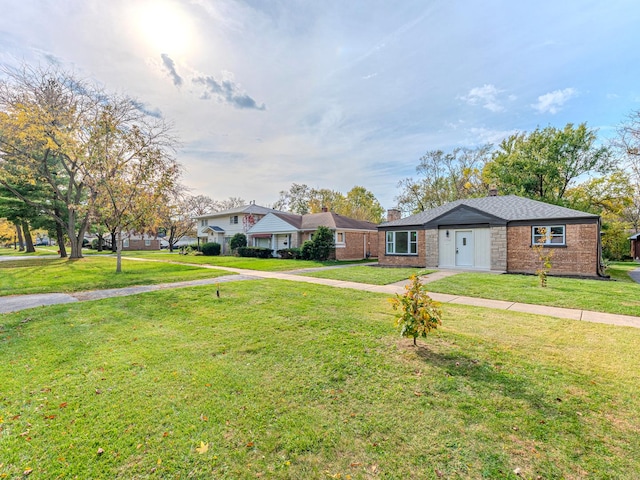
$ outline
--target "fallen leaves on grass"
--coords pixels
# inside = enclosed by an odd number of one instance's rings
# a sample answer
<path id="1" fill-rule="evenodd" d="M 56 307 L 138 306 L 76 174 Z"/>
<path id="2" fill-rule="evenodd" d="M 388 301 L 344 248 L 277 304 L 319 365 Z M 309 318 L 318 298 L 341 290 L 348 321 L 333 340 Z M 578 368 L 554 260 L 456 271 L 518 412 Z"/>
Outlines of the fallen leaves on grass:
<path id="1" fill-rule="evenodd" d="M 203 454 L 207 452 L 209 448 L 209 443 L 204 443 L 202 440 L 200 443 L 200 446 L 195 449 L 198 454 Z"/>

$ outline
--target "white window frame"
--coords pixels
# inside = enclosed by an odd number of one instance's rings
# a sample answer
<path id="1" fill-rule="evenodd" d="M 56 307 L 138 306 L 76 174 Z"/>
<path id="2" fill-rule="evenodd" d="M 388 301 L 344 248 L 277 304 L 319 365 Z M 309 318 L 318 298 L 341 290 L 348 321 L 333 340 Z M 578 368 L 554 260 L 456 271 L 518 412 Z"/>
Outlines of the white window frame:
<path id="1" fill-rule="evenodd" d="M 145 246 L 149 247 L 150 245 L 151 247 L 151 241 L 150 239 L 146 239 L 144 240 Z"/>
<path id="2" fill-rule="evenodd" d="M 335 240 L 334 240 L 336 245 L 344 245 L 346 242 L 346 236 L 345 232 L 341 231 L 336 231 L 335 234 Z"/>
<path id="3" fill-rule="evenodd" d="M 230 224 L 238 224 L 238 216 L 236 215 L 234 216 L 230 216 Z"/>
<path id="4" fill-rule="evenodd" d="M 385 235 L 386 253 L 388 255 L 418 255 L 417 245 L 418 243 L 418 238 L 417 231 L 413 230 L 407 231 L 387 231 Z M 406 242 L 407 246 L 407 252 L 397 252 L 398 238 L 397 240 L 398 234 L 406 234 L 407 238 Z"/>
<path id="5" fill-rule="evenodd" d="M 129 248 L 129 238 L 126 238 L 122 240 L 122 247 L 125 248 Z"/>
<path id="6" fill-rule="evenodd" d="M 533 225 L 531 231 L 532 237 L 532 245 L 541 244 L 547 246 L 566 246 L 566 225 Z M 544 237 L 540 234 L 536 232 L 543 228 L 546 230 Z M 539 241 L 544 238 L 544 242 Z M 561 229 L 561 233 L 557 230 Z"/>
<path id="7" fill-rule="evenodd" d="M 208 226 L 208 219 L 201 219 L 201 226 L 203 227 Z"/>

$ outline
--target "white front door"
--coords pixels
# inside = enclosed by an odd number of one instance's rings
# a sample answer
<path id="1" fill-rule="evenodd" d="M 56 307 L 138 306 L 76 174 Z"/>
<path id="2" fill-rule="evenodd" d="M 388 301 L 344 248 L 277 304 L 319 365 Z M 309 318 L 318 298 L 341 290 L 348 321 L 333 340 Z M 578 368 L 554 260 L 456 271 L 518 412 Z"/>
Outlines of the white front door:
<path id="1" fill-rule="evenodd" d="M 463 267 L 472 267 L 474 264 L 474 256 L 473 235 L 472 231 L 456 231 L 455 235 L 456 237 L 456 266 Z"/>

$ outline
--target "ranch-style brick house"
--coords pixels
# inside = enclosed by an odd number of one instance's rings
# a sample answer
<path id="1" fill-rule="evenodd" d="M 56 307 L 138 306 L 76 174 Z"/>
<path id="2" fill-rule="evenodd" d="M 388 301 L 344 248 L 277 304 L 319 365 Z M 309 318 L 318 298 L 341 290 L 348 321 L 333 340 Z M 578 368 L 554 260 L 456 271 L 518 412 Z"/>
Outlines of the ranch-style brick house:
<path id="1" fill-rule="evenodd" d="M 532 245 L 543 242 L 545 249 L 553 249 L 551 275 L 559 275 L 592 277 L 603 276 L 600 235 L 600 216 L 513 195 L 499 196 L 493 192 L 487 197 L 459 200 L 401 219 L 399 210 L 389 210 L 389 221 L 379 225 L 379 264 L 387 266 L 403 266 L 473 270 L 518 273 L 534 273 L 541 263 Z"/>
<path id="2" fill-rule="evenodd" d="M 276 211 L 268 214 L 247 231 L 250 245 L 269 248 L 273 250 L 276 256 L 278 250 L 301 247 L 304 242 L 310 239 L 313 234 L 320 226 L 325 226 L 334 232 L 335 248 L 335 260 L 356 260 L 378 256 L 378 234 L 377 225 L 373 223 L 354 219 L 328 211 L 318 213 L 301 215 Z"/>

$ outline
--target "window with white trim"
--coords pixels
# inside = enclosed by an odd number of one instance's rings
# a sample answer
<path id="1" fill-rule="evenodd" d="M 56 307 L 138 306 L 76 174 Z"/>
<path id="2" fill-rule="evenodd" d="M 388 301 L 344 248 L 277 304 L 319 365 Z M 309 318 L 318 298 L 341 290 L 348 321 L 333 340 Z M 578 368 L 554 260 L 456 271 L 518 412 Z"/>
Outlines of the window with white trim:
<path id="1" fill-rule="evenodd" d="M 386 231 L 386 254 L 413 255 L 417 255 L 417 231 Z"/>
<path id="2" fill-rule="evenodd" d="M 238 216 L 236 215 L 234 216 L 230 216 L 230 224 L 238 224 Z"/>
<path id="3" fill-rule="evenodd" d="M 146 239 L 144 240 L 145 246 L 149 247 L 147 246 L 151 246 L 151 241 L 150 239 Z"/>
<path id="4" fill-rule="evenodd" d="M 532 227 L 532 244 L 555 245 L 566 245 L 565 225 L 540 225 Z"/>
<path id="5" fill-rule="evenodd" d="M 208 219 L 202 219 L 201 222 L 201 226 L 206 227 L 204 226 L 208 226 Z"/>
<path id="6" fill-rule="evenodd" d="M 123 238 L 122 245 L 123 243 L 123 248 L 129 248 L 129 238 L 125 238 L 124 240 Z"/>
<path id="7" fill-rule="evenodd" d="M 336 232 L 335 235 L 335 243 L 338 244 L 344 244 L 345 242 L 345 233 L 343 232 Z"/>

